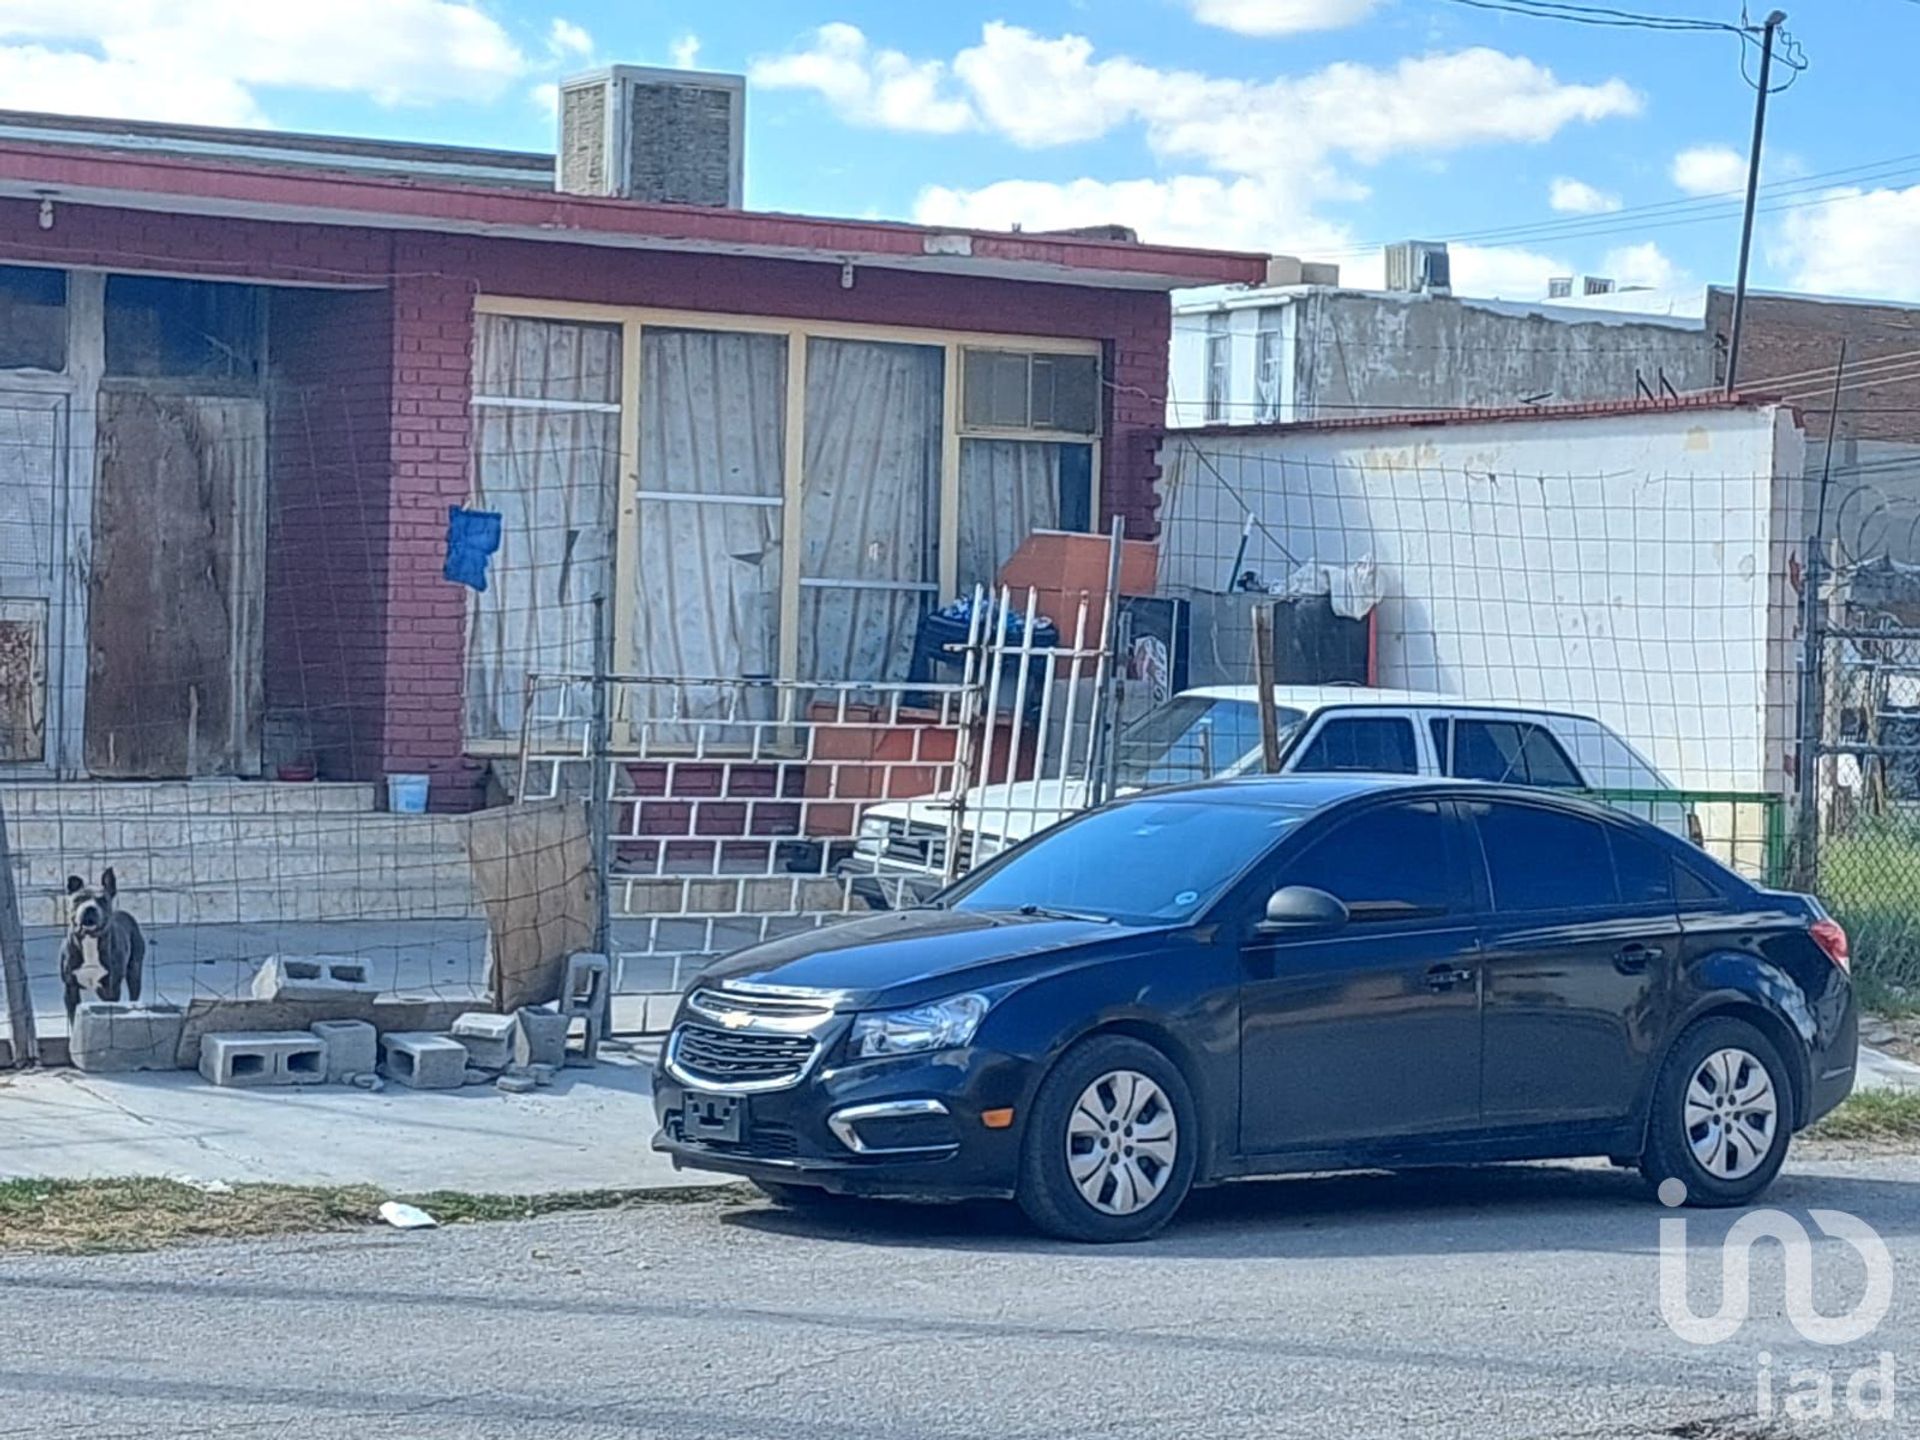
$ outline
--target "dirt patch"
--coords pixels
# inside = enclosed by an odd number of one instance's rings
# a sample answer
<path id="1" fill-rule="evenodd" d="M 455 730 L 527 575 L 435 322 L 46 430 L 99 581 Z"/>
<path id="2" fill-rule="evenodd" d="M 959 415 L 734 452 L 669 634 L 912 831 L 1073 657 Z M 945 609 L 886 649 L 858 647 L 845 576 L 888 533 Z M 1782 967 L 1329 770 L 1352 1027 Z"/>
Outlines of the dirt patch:
<path id="1" fill-rule="evenodd" d="M 98 1181 L 24 1180 L 0 1182 L 0 1253 L 76 1254 L 144 1250 L 209 1240 L 354 1230 L 380 1225 L 376 1210 L 387 1199 L 400 1199 L 426 1210 L 444 1225 L 529 1218 L 568 1211 L 612 1210 L 740 1197 L 744 1192 L 734 1185 L 653 1190 L 601 1190 L 518 1196 L 446 1192 L 394 1196 L 371 1186 L 204 1185 L 174 1180 L 136 1178 Z"/>

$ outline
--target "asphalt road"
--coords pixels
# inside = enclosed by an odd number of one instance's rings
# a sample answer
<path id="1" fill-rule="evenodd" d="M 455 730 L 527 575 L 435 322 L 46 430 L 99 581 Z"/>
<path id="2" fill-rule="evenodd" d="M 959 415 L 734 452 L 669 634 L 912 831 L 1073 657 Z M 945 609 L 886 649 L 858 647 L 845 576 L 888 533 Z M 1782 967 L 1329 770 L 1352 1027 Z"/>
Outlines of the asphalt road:
<path id="1" fill-rule="evenodd" d="M 1778 1247 L 1754 1252 L 1752 1319 L 1736 1338 L 1710 1349 L 1683 1343 L 1659 1317 L 1658 1210 L 1627 1175 L 1599 1168 L 1535 1168 L 1248 1183 L 1198 1197 L 1172 1231 L 1145 1245 L 1087 1250 L 1036 1240 L 1001 1208 L 863 1207 L 826 1220 L 777 1211 L 758 1201 L 654 1204 L 625 1213 L 402 1234 L 384 1231 L 114 1257 L 0 1262 L 0 1436 L 553 1437 L 622 1436 L 940 1440 L 982 1437 L 1666 1436 L 1702 1440 L 1809 1434 L 1914 1435 L 1920 1398 L 1920 1161 L 1800 1162 L 1770 1197 L 1806 1222 L 1808 1206 L 1849 1210 L 1883 1235 L 1898 1269 L 1892 1313 L 1868 1341 L 1831 1352 L 1800 1342 L 1784 1317 Z M 1803 1365 L 1841 1377 L 1887 1350 L 1894 1358 L 1899 1409 L 1886 1421 L 1807 1423 L 1769 1432 L 1756 1419 L 1758 1354 L 1771 1353 L 1779 1398 Z M 1837 1240 L 1814 1251 L 1819 1308 L 1843 1312 L 1862 1292 L 1862 1265 Z M 1720 1236 L 1732 1216 L 1690 1219 L 1696 1310 L 1718 1305 Z"/>

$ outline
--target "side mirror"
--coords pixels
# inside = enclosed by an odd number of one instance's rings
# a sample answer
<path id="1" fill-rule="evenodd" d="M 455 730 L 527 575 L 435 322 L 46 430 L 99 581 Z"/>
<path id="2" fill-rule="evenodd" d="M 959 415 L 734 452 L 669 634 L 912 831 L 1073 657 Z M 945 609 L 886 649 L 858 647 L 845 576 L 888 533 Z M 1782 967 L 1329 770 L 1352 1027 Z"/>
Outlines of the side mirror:
<path id="1" fill-rule="evenodd" d="M 1264 917 L 1257 928 L 1263 934 L 1289 934 L 1304 935 L 1337 931 L 1345 926 L 1350 918 L 1348 907 L 1339 899 L 1325 891 L 1310 886 L 1294 885 L 1277 890 L 1268 900 Z"/>

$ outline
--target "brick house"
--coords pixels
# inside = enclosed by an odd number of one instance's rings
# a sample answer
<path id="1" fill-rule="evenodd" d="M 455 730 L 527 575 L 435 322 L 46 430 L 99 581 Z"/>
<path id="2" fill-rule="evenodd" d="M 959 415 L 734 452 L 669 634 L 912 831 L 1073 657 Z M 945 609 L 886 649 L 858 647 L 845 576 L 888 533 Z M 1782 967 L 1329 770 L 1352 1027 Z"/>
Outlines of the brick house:
<path id="1" fill-rule="evenodd" d="M 1889 557 L 1903 564 L 1920 563 L 1920 370 L 1913 336 L 1920 323 L 1920 306 L 1908 302 L 1827 297 L 1755 291 L 1747 296 L 1738 380 L 1742 393 L 1791 399 L 1803 416 L 1807 440 L 1807 474 L 1811 494 L 1826 480 L 1825 538 L 1840 548 L 1830 559 L 1855 560 Z M 1706 328 L 1717 349 L 1718 379 L 1724 384 L 1727 345 L 1732 326 L 1733 291 L 1718 285 L 1707 290 Z M 1834 387 L 1844 344 L 1845 354 L 1836 414 Z M 1834 441 L 1830 472 L 1826 458 L 1829 433 Z"/>
<path id="2" fill-rule="evenodd" d="M 1155 530 L 1156 438 L 1166 387 L 1171 289 L 1260 279 L 1260 257 L 1143 246 L 1124 236 L 966 232 L 559 191 L 549 156 L 0 113 L 0 759 L 41 777 L 263 776 L 311 763 L 325 780 L 427 772 L 436 810 L 480 804 L 487 760 L 514 750 L 528 673 L 591 665 L 594 600 L 603 600 L 617 670 L 641 675 L 899 679 L 916 616 L 993 572 L 1032 528 Z M 504 530 L 482 594 L 445 580 L 450 505 L 501 514 Z"/>

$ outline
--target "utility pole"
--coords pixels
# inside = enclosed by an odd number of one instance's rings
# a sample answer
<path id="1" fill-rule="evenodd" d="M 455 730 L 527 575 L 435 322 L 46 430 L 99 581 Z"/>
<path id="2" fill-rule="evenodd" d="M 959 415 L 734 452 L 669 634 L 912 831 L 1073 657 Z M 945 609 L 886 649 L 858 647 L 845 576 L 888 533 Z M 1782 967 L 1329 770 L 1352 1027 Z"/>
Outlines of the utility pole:
<path id="1" fill-rule="evenodd" d="M 1735 394 L 1750 257 L 1774 44 L 1776 33 L 1787 17 L 1783 11 L 1774 10 L 1763 23 L 1762 50 L 1741 237 L 1725 386 L 1727 395 Z"/>

